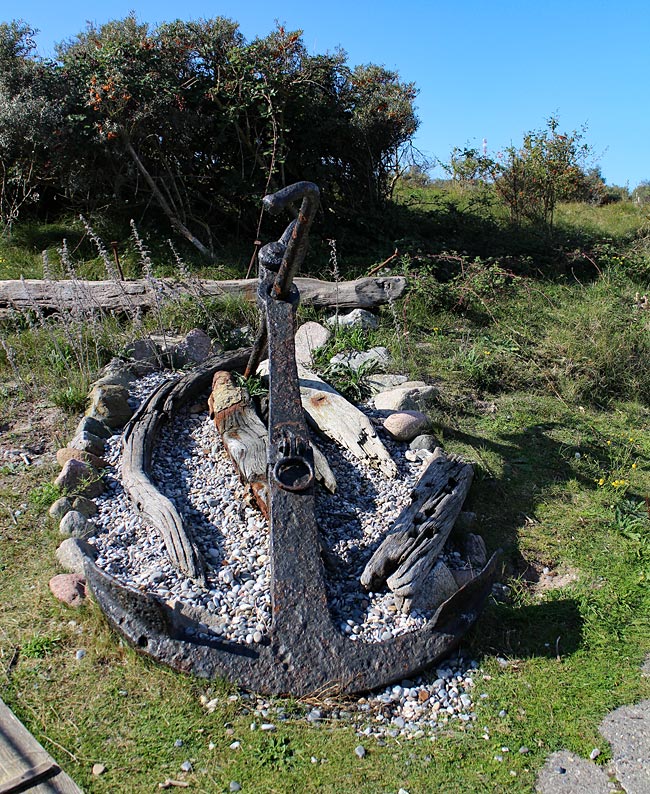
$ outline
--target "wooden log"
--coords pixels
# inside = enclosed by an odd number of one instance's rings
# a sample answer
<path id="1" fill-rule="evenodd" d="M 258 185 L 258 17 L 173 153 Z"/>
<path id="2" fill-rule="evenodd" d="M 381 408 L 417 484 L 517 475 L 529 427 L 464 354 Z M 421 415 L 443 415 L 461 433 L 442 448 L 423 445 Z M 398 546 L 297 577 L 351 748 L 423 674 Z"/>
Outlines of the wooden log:
<path id="1" fill-rule="evenodd" d="M 397 468 L 390 454 L 378 436 L 369 419 L 332 387 L 315 374 L 298 364 L 298 371 L 302 406 L 310 422 L 322 433 L 353 453 L 357 458 L 379 469 L 387 478 L 394 478 L 397 474 Z M 258 374 L 264 376 L 268 375 L 268 362 L 263 360 L 258 369 Z"/>
<path id="2" fill-rule="evenodd" d="M 455 455 L 446 455 L 439 447 L 423 469 L 411 495 L 411 503 L 400 513 L 388 535 L 374 553 L 364 569 L 361 578 L 362 587 L 372 591 L 378 589 L 385 583 L 401 599 L 411 599 L 431 571 L 453 527 L 470 487 L 473 477 L 473 468 Z"/>
<path id="3" fill-rule="evenodd" d="M 172 564 L 187 576 L 200 582 L 205 582 L 202 558 L 189 529 L 184 523 L 174 504 L 158 490 L 151 480 L 149 473 L 153 448 L 158 431 L 162 424 L 170 420 L 175 412 L 185 403 L 194 399 L 208 388 L 216 369 L 243 370 L 250 354 L 250 348 L 213 358 L 184 377 L 163 383 L 143 403 L 125 428 L 121 469 L 124 488 L 135 508 L 149 524 L 157 529 L 162 535 L 168 555 Z"/>
<path id="4" fill-rule="evenodd" d="M 176 300 L 184 296 L 200 295 L 204 297 L 228 296 L 241 298 L 250 302 L 256 302 L 258 279 L 226 280 L 222 281 L 202 280 L 191 283 L 172 279 L 155 279 L 155 293 L 150 282 L 140 279 L 125 281 L 106 280 L 102 281 L 70 280 L 55 281 L 35 280 L 0 280 L 0 309 L 14 308 L 27 309 L 35 306 L 52 311 L 83 308 L 107 311 L 120 311 L 147 310 L 164 300 Z M 295 278 L 295 284 L 299 288 L 301 304 L 321 307 L 336 307 L 343 309 L 376 307 L 401 298 L 406 289 L 406 279 L 400 276 L 366 278 L 336 283 L 310 278 Z"/>
<path id="5" fill-rule="evenodd" d="M 218 370 L 214 375 L 211 394 L 208 399 L 210 416 L 222 438 L 225 448 L 236 467 L 243 483 L 249 487 L 263 515 L 268 519 L 270 508 L 267 475 L 268 430 L 255 411 L 250 395 L 245 386 L 237 384 L 231 372 Z"/>
<path id="6" fill-rule="evenodd" d="M 267 469 L 268 451 L 268 429 L 257 414 L 249 394 L 245 387 L 238 385 L 230 372 L 215 372 L 212 391 L 208 399 L 210 414 L 221 436 L 227 451 L 234 463 L 244 483 L 250 485 L 254 497 L 264 516 L 268 518 L 269 513 Z M 316 479 L 331 493 L 336 492 L 336 480 L 324 454 L 312 443 Z"/>

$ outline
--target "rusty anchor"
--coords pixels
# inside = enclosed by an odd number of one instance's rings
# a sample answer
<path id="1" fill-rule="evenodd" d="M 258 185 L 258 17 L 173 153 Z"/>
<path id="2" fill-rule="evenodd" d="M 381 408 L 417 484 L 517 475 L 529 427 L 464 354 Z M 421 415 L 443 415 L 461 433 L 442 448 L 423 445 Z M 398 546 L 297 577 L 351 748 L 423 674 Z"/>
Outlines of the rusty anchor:
<path id="1" fill-rule="evenodd" d="M 151 429 L 168 420 L 183 402 L 208 387 L 213 373 L 220 368 L 254 373 L 262 355 L 268 350 L 270 383 L 268 477 L 270 496 L 270 543 L 272 624 L 269 638 L 255 646 L 226 641 L 200 627 L 197 619 L 144 593 L 119 583 L 85 557 L 86 578 L 108 620 L 137 650 L 177 670 L 206 678 L 223 676 L 248 689 L 265 693 L 304 696 L 316 693 L 360 693 L 412 676 L 450 653 L 478 617 L 496 574 L 498 553 L 493 555 L 479 574 L 443 603 L 422 629 L 377 643 L 353 642 L 338 630 L 329 611 L 314 506 L 314 467 L 312 450 L 301 404 L 294 346 L 295 316 L 299 296 L 293 280 L 305 255 L 309 228 L 320 198 L 317 186 L 303 181 L 263 199 L 268 211 L 280 212 L 299 198 L 302 202 L 298 215 L 278 241 L 261 249 L 258 300 L 263 321 L 254 348 L 220 356 L 181 382 L 163 384 L 132 419 L 124 437 L 133 439 L 132 427 L 147 408 Z M 152 440 L 142 441 L 150 458 Z"/>

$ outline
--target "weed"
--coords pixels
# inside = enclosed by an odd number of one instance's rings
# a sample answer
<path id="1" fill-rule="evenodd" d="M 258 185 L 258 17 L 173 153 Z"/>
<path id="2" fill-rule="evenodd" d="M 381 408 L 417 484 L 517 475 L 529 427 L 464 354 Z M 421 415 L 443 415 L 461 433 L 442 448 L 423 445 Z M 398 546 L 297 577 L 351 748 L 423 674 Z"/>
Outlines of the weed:
<path id="1" fill-rule="evenodd" d="M 367 378 L 377 370 L 377 364 L 373 361 L 366 361 L 356 368 L 342 362 L 330 363 L 321 370 L 324 379 L 351 402 L 358 403 L 367 400 L 371 393 L 371 389 L 367 383 Z"/>
<path id="2" fill-rule="evenodd" d="M 271 734 L 258 751 L 257 758 L 261 765 L 273 767 L 279 769 L 286 769 L 294 764 L 294 753 L 289 738 L 272 735 Z"/>
<path id="3" fill-rule="evenodd" d="M 37 511 L 42 512 L 48 508 L 58 499 L 63 495 L 61 489 L 53 483 L 48 482 L 31 489 L 28 495 L 29 502 Z"/>
<path id="4" fill-rule="evenodd" d="M 238 386 L 245 388 L 251 397 L 257 397 L 266 396 L 268 393 L 268 387 L 260 377 L 256 375 L 252 375 L 247 378 L 237 372 L 233 372 L 234 379 Z"/>
<path id="5" fill-rule="evenodd" d="M 24 657 L 34 659 L 40 659 L 52 654 L 61 641 L 60 637 L 55 637 L 40 635 L 36 635 L 24 643 L 20 647 L 20 652 Z"/>

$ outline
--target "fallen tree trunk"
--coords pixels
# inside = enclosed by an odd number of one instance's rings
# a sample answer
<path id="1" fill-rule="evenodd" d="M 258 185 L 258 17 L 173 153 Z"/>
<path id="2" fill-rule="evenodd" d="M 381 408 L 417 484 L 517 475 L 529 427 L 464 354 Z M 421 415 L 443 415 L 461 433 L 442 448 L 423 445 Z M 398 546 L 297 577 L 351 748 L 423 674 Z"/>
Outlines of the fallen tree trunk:
<path id="1" fill-rule="evenodd" d="M 411 504 L 402 511 L 389 534 L 371 557 L 361 576 L 361 584 L 368 590 L 379 589 L 385 582 L 400 601 L 413 598 L 433 569 L 460 512 L 473 478 L 473 467 L 454 455 L 447 456 L 439 447 L 423 471 L 413 491 Z"/>
<path id="2" fill-rule="evenodd" d="M 156 279 L 154 284 L 143 279 L 124 281 L 109 280 L 105 281 L 67 280 L 60 281 L 38 280 L 14 280 L 0 281 L 0 309 L 28 309 L 36 306 L 44 310 L 57 311 L 83 308 L 111 311 L 147 310 L 163 301 L 195 296 L 206 298 L 225 296 L 237 297 L 254 303 L 257 297 L 258 279 L 226 280 L 222 281 L 200 280 L 190 283 L 172 279 Z M 367 278 L 336 283 L 310 278 L 295 278 L 295 284 L 299 288 L 301 304 L 322 307 L 336 307 L 343 309 L 376 307 L 400 298 L 406 290 L 406 279 L 400 276 L 379 278 Z"/>

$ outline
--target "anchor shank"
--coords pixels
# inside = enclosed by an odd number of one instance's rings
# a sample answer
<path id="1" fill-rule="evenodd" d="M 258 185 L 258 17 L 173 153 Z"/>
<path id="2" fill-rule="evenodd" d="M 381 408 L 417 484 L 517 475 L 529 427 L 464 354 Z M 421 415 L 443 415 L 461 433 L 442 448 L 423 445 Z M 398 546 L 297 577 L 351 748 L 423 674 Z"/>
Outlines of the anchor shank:
<path id="1" fill-rule="evenodd" d="M 273 626 L 274 636 L 281 638 L 286 631 L 289 635 L 295 656 L 296 637 L 321 636 L 324 625 L 331 631 L 331 623 L 327 606 L 323 568 L 319 552 L 318 530 L 314 514 L 313 473 L 313 454 L 301 403 L 294 345 L 297 290 L 292 290 L 290 302 L 273 298 L 270 290 L 275 274 L 269 273 L 262 283 L 269 343 L 269 484 L 271 508 L 271 527 L 270 531 Z"/>

